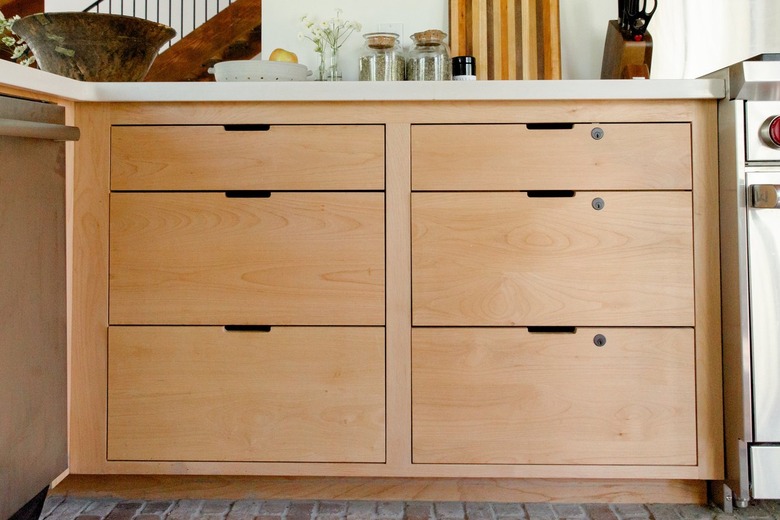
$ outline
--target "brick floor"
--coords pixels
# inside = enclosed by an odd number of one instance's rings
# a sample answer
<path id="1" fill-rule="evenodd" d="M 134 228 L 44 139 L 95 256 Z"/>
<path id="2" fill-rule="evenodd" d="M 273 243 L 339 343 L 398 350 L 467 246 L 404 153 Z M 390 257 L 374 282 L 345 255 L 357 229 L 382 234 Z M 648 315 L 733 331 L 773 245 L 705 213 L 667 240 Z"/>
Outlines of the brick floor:
<path id="1" fill-rule="evenodd" d="M 94 500 L 53 495 L 47 498 L 40 520 L 517 520 L 742 520 L 763 520 L 780 519 L 780 501 L 759 501 L 730 515 L 714 507 L 689 504 L 674 505 L 664 504 L 577 504 L 454 502 L 392 502 L 344 501 L 176 500 L 124 500 L 100 498 Z"/>

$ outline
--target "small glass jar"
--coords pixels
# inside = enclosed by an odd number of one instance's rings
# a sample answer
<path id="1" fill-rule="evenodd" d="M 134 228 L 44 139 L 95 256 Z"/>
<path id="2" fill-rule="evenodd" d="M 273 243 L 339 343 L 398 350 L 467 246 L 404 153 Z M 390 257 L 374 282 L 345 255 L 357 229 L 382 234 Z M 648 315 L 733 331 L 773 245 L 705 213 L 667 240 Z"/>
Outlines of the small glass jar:
<path id="1" fill-rule="evenodd" d="M 416 33 L 411 36 L 414 46 L 408 56 L 406 68 L 406 76 L 408 80 L 423 81 L 452 80 L 452 66 L 449 49 L 444 40 L 447 35 L 442 31 L 433 29 Z"/>
<path id="2" fill-rule="evenodd" d="M 391 32 L 376 32 L 363 35 L 365 39 L 359 63 L 359 81 L 403 81 L 405 77 L 405 61 L 398 41 L 399 35 Z"/>

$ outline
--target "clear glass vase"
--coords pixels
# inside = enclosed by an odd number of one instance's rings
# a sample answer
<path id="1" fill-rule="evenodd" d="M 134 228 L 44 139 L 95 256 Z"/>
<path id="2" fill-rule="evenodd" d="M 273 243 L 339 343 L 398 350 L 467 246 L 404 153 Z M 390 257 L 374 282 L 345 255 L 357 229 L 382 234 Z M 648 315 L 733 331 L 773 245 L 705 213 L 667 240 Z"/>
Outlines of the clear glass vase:
<path id="1" fill-rule="evenodd" d="M 319 78 L 322 81 L 342 81 L 342 74 L 339 68 L 339 56 L 338 49 L 330 46 L 325 46 L 325 47 L 320 55 Z"/>

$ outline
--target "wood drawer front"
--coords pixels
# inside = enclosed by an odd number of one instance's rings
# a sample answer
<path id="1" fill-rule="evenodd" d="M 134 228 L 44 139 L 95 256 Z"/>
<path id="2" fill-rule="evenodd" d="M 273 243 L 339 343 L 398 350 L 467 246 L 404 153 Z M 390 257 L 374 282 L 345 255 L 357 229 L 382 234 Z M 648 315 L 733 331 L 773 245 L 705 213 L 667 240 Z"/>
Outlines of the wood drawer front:
<path id="1" fill-rule="evenodd" d="M 273 193 L 270 198 L 228 198 L 222 193 L 111 193 L 110 217 L 109 313 L 111 324 L 222 324 L 313 325 L 384 325 L 384 193 Z"/>
<path id="2" fill-rule="evenodd" d="M 690 192 L 577 192 L 574 197 L 532 198 L 520 193 L 412 193 L 412 279 L 413 325 L 441 326 L 571 325 L 628 326 L 694 326 L 693 259 L 691 201 Z M 602 198 L 605 207 L 597 211 L 591 206 L 595 198 Z"/>
<path id="3" fill-rule="evenodd" d="M 385 400 L 384 329 L 380 327 L 273 327 L 270 332 L 228 332 L 220 327 L 109 327 L 108 406 L 108 460 L 351 462 L 384 462 Z"/>
<path id="4" fill-rule="evenodd" d="M 111 189 L 116 190 L 227 190 L 250 189 L 279 190 L 384 190 L 384 127 L 380 125 L 272 125 L 268 131 L 228 131 L 222 126 L 114 126 L 111 133 Z"/>
<path id="5" fill-rule="evenodd" d="M 412 189 L 424 191 L 449 190 L 622 190 L 645 189 L 690 190 L 692 185 L 690 124 L 685 123 L 662 124 L 576 124 L 570 129 L 531 130 L 522 124 L 498 125 L 416 125 L 412 127 Z M 590 134 L 595 127 L 603 129 L 603 138 L 596 140 Z"/>
<path id="6" fill-rule="evenodd" d="M 412 336 L 413 463 L 492 464 L 696 465 L 697 459 L 694 338 L 693 328 L 616 329 L 577 329 L 576 333 L 532 334 L 523 329 L 415 329 Z M 594 335 L 601 334 L 607 339 L 603 348 L 594 345 Z"/>

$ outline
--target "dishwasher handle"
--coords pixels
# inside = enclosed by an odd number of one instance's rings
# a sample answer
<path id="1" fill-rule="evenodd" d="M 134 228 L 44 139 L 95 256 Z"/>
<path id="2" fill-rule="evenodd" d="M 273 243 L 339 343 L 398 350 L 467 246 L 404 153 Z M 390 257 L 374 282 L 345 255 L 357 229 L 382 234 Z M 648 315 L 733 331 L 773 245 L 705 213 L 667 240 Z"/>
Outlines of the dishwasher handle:
<path id="1" fill-rule="evenodd" d="M 780 208 L 780 185 L 771 185 L 757 184 L 750 187 L 751 193 L 751 198 L 750 202 L 752 207 L 757 208 Z"/>
<path id="2" fill-rule="evenodd" d="M 80 130 L 76 127 L 59 124 L 45 123 L 11 119 L 0 118 L 0 137 L 19 137 L 50 140 L 57 141 L 77 141 L 80 137 Z"/>

